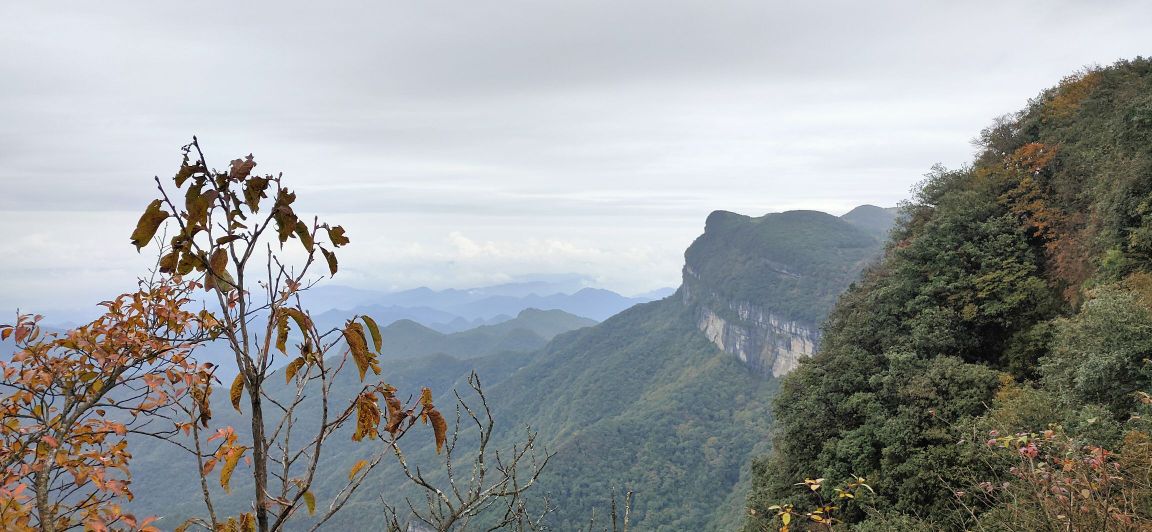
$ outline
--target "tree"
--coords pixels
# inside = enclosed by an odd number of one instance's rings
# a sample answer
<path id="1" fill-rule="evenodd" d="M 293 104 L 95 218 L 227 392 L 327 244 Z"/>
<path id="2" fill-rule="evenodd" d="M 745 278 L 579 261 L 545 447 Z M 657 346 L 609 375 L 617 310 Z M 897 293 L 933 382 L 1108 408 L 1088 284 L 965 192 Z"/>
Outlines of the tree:
<path id="1" fill-rule="evenodd" d="M 164 422 L 170 404 L 185 399 L 200 405 L 207 422 L 212 371 L 210 365 L 197 364 L 189 355 L 216 322 L 208 312 L 194 314 L 184 309 L 196 284 L 174 276 L 142 282 L 141 290 L 103 303 L 107 311 L 93 322 L 62 334 L 41 332 L 38 316 L 19 315 L 14 325 L 0 326 L 0 339 L 13 341 L 16 349 L 10 361 L 0 361 L 0 414 L 0 463 L 3 467 L 0 488 L 0 526 L 7 530 L 34 528 L 46 531 L 66 530 L 80 526 L 95 530 L 117 527 L 149 529 L 148 522 L 121 511 L 120 501 L 131 499 L 126 434 L 133 433 L 169 438 L 181 427 Z"/>
<path id="2" fill-rule="evenodd" d="M 129 435 L 159 438 L 193 455 L 206 514 L 186 521 L 177 530 L 278 531 L 303 510 L 314 516 L 306 525 L 317 529 L 341 510 L 385 457 L 403 457 L 397 442 L 419 422 L 430 425 L 437 455 L 443 451 L 449 472 L 460 431 L 459 415 L 450 442 L 448 422 L 435 406 L 430 388 L 402 400 L 397 389 L 381 381 L 368 382 L 369 373 L 380 374 L 381 331 L 369 316 L 356 316 L 336 328 L 321 331 L 301 303 L 301 295 L 322 277 L 312 272 L 315 263 L 326 265 L 325 275 L 337 274 L 336 249 L 350 243 L 342 227 L 302 219 L 292 210 L 296 195 L 284 186 L 279 175 L 253 175 L 254 157 L 231 161 L 226 171 L 210 170 L 195 136 L 170 184 L 156 178 L 158 197 L 146 207 L 130 239 L 138 251 L 155 241 L 161 247 L 155 269 L 137 291 L 104 303 L 106 313 L 92 323 L 64 333 L 45 334 L 38 326 L 41 316 L 18 315 L 14 325 L 0 325 L 0 340 L 12 340 L 16 348 L 9 361 L 0 361 L 0 466 L 0 526 L 6 530 L 131 529 L 154 530 L 153 519 L 138 519 L 120 508 L 131 497 Z M 506 459 L 489 448 L 493 418 L 480 418 L 461 401 L 461 405 L 483 434 L 461 516 L 469 518 L 501 501 L 516 522 L 529 524 L 521 496 L 534 484 L 549 456 L 536 462 L 535 432 Z M 354 441 L 382 440 L 371 456 L 350 468 L 346 482 L 321 505 L 312 489 L 326 444 L 343 427 Z M 248 427 L 212 426 L 212 396 L 220 366 L 196 363 L 193 351 L 209 340 L 226 344 L 234 357 L 236 378 L 228 389 L 228 401 L 251 422 Z M 234 472 L 242 462 L 251 464 L 251 511 L 230 516 L 219 513 L 209 477 L 217 470 L 220 489 L 230 491 Z M 350 400 L 332 392 L 338 376 L 354 364 L 360 386 Z M 471 381 L 488 412 L 477 378 Z M 302 253 L 284 245 L 299 243 Z"/>
<path id="3" fill-rule="evenodd" d="M 226 171 L 211 170 L 196 138 L 183 148 L 183 162 L 171 182 L 184 192 L 182 200 L 169 194 L 169 188 L 156 177 L 159 196 L 146 207 L 130 239 L 138 250 L 149 244 L 165 223 L 175 229 L 158 261 L 160 275 L 197 275 L 217 323 L 214 332 L 233 353 L 238 374 L 228 390 L 231 404 L 238 411 L 248 410 L 250 433 L 221 427 L 203 442 L 195 421 L 209 414 L 195 401 L 181 408 L 190 422 L 191 445 L 183 445 L 198 461 L 208 518 L 188 522 L 209 528 L 279 530 L 303 508 L 318 515 L 313 527 L 318 527 L 340 510 L 380 460 L 359 462 L 330 502 L 319 510 L 312 487 L 326 442 L 339 428 L 354 422 L 353 440 L 384 439 L 394 443 L 419 420 L 432 426 L 438 452 L 447 437 L 447 422 L 433 404 L 431 390 L 423 388 L 417 400 L 406 406 L 396 395 L 397 390 L 383 382 L 366 382 L 367 373 L 379 374 L 380 330 L 368 316 L 353 317 L 340 328 L 320 331 L 301 302 L 301 294 L 319 280 L 312 267 L 322 258 L 330 276 L 338 272 L 336 249 L 350 243 L 342 226 L 301 219 L 292 208 L 297 196 L 282 184 L 281 175 L 253 175 L 256 164 L 252 156 L 231 161 Z M 231 475 L 242 457 L 252 463 L 253 511 L 225 521 L 215 513 L 206 476 L 220 465 L 220 486 L 229 491 Z M 331 393 L 337 374 L 353 363 L 363 387 L 349 404 L 337 404 Z M 286 400 L 269 395 L 269 379 L 279 362 L 288 360 L 282 375 L 295 392 Z M 313 394 L 319 404 L 316 420 L 298 420 L 295 412 Z M 294 263 L 284 245 L 298 243 L 304 255 Z M 290 349 L 289 338 L 300 341 Z"/>

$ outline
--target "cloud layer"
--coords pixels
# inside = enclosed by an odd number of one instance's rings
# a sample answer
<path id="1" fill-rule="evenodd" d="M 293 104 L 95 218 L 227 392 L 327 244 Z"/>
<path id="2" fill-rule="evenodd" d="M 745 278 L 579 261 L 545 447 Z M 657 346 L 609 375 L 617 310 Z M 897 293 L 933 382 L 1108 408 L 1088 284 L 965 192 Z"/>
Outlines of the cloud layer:
<path id="1" fill-rule="evenodd" d="M 128 288 L 146 257 L 135 257 L 126 242 L 133 216 L 151 197 L 150 177 L 174 171 L 180 146 L 197 133 L 217 165 L 252 151 L 265 171 L 282 171 L 300 189 L 301 210 L 347 219 L 351 235 L 365 235 L 350 250 L 348 282 L 384 287 L 430 284 L 460 286 L 532 272 L 579 271 L 622 291 L 639 291 L 676 281 L 682 250 L 700 230 L 707 212 L 719 208 L 752 214 L 801 207 L 842 212 L 860 203 L 895 204 L 933 163 L 959 166 L 972 155 L 968 141 L 995 116 L 1018 109 L 1041 89 L 1085 65 L 1146 53 L 1152 4 L 1142 1 L 815 2 L 646 0 L 448 2 L 433 0 L 324 3 L 289 1 L 124 4 L 72 2 L 50 6 L 9 2 L 0 10 L 0 212 L 7 253 L 0 260 L 0 308 L 43 302 L 58 305 Z"/>

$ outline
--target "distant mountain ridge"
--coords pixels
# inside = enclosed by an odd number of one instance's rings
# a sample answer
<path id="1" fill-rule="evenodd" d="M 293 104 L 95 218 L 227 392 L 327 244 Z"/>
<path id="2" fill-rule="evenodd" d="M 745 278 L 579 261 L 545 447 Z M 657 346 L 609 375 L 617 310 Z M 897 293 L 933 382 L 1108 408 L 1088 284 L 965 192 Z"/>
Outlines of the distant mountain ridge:
<path id="1" fill-rule="evenodd" d="M 526 309 L 558 310 L 597 321 L 601 321 L 633 305 L 659 299 L 670 294 L 674 289 L 661 289 L 633 297 L 627 297 L 606 289 L 583 287 L 571 293 L 546 291 L 559 288 L 555 283 L 529 282 L 463 290 L 459 289 L 434 290 L 424 287 L 392 293 L 378 292 L 339 286 L 321 286 L 311 289 L 305 297 L 305 303 L 312 308 L 327 308 L 323 320 L 339 322 L 355 314 L 368 314 L 382 324 L 402 319 L 408 319 L 445 333 L 457 332 L 482 325 L 491 325 L 511 318 Z"/>
<path id="2" fill-rule="evenodd" d="M 448 334 L 442 333 L 410 320 L 396 321 L 380 330 L 384 341 L 381 352 L 384 356 L 401 358 L 443 354 L 464 359 L 484 356 L 505 352 L 528 352 L 542 348 L 558 334 L 594 325 L 597 321 L 576 316 L 560 310 L 525 309 L 515 318 L 493 325 L 480 326 L 469 330 Z"/>

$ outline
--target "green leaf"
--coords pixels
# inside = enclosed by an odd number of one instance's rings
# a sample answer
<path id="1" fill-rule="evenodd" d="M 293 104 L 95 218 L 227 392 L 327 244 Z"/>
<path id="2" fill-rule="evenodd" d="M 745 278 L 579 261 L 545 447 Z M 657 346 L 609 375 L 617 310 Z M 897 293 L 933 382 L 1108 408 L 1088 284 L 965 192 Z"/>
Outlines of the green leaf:
<path id="1" fill-rule="evenodd" d="M 169 216 L 169 213 L 161 209 L 161 200 L 157 199 L 150 203 L 139 220 L 137 225 L 131 236 L 131 242 L 138 250 L 148 244 L 155 235 L 163 221 Z"/>
<path id="2" fill-rule="evenodd" d="M 369 316 L 364 315 L 360 318 L 365 324 L 372 338 L 375 351 L 379 352 L 382 347 L 382 337 L 377 323 Z"/>

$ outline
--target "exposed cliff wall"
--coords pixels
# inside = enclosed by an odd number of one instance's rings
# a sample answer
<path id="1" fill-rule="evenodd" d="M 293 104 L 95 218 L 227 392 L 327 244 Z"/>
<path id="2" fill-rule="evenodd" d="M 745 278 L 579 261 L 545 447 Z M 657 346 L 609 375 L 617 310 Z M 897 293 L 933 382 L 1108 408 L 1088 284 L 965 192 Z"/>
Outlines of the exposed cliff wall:
<path id="1" fill-rule="evenodd" d="M 694 313 L 698 329 L 717 347 L 736 356 L 757 373 L 779 377 L 795 368 L 801 358 L 814 354 L 820 341 L 820 325 L 837 297 L 856 278 L 863 267 L 880 253 L 884 237 L 895 215 L 889 210 L 868 206 L 858 208 L 841 218 L 813 211 L 794 211 L 753 218 L 719 210 L 708 217 L 704 234 L 688 248 L 679 297 Z"/>
<path id="2" fill-rule="evenodd" d="M 752 369 L 760 373 L 780 377 L 796 367 L 800 358 L 812 355 L 816 350 L 819 340 L 819 327 L 789 319 L 772 313 L 769 309 L 744 301 L 732 301 L 726 302 L 715 294 L 706 292 L 698 281 L 690 283 L 686 282 L 681 292 L 684 303 L 689 306 L 694 306 L 697 327 L 717 347 L 736 356 Z M 686 268 L 685 273 L 690 276 L 690 270 Z"/>

